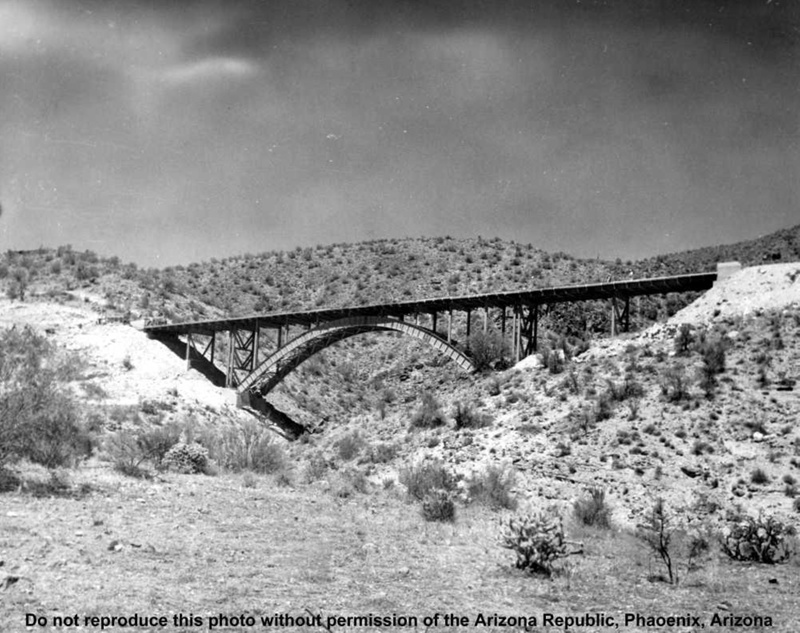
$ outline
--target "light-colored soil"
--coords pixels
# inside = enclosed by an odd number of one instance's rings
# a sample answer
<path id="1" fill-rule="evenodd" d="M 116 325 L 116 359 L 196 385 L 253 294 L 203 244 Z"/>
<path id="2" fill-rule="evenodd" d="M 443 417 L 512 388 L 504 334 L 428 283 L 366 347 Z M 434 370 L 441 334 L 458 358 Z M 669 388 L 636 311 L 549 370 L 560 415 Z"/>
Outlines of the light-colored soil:
<path id="1" fill-rule="evenodd" d="M 415 615 L 420 618 L 439 612 L 469 616 L 471 625 L 478 614 L 533 615 L 539 618 L 538 631 L 556 631 L 564 628 L 540 626 L 544 612 L 561 616 L 603 613 L 619 619 L 628 612 L 649 616 L 691 613 L 708 623 L 713 614 L 754 614 L 773 617 L 772 631 L 791 633 L 800 615 L 800 575 L 796 566 L 752 567 L 714 558 L 702 571 L 691 573 L 675 588 L 646 578 L 660 572 L 659 566 L 631 536 L 569 528 L 586 546 L 586 554 L 570 558 L 570 572 L 551 580 L 533 578 L 513 568 L 513 553 L 498 546 L 499 523 L 505 515 L 478 508 L 462 509 L 455 525 L 426 523 L 416 508 L 389 491 L 339 500 L 316 485 L 279 489 L 270 478 L 257 477 L 255 487 L 245 487 L 240 476 L 203 477 L 171 475 L 156 483 L 133 481 L 88 469 L 75 478 L 96 488 L 84 499 L 34 499 L 25 495 L 5 494 L 1 520 L 0 547 L 7 570 L 19 579 L 2 593 L 0 620 L 8 633 L 22 632 L 24 614 L 57 615 L 199 615 L 206 620 L 212 615 L 305 615 L 307 610 L 325 615 Z M 332 631 L 421 631 L 426 627 L 334 627 Z M 323 630 L 319 627 L 263 628 L 224 625 L 215 631 L 297 630 Z M 435 627 L 427 630 L 519 631 L 521 627 Z M 631 633 L 648 630 L 691 631 L 694 627 L 629 627 Z M 207 626 L 195 628 L 168 626 L 169 631 L 208 630 Z M 614 630 L 595 626 L 579 630 L 596 631 Z M 736 627 L 720 627 L 713 630 L 734 631 Z"/>
<path id="2" fill-rule="evenodd" d="M 430 614 L 443 611 L 474 617 L 477 613 L 581 615 L 588 612 L 699 615 L 708 626 L 712 614 L 753 613 L 774 618 L 771 631 L 794 632 L 800 619 L 800 576 L 796 562 L 776 567 L 735 564 L 718 555 L 676 587 L 648 580 L 660 567 L 630 534 L 659 496 L 689 529 L 716 530 L 736 506 L 753 515 L 763 511 L 800 526 L 782 479 L 788 474 L 800 480 L 800 389 L 778 390 L 779 385 L 800 379 L 800 263 L 749 268 L 727 279 L 667 322 L 639 333 L 598 341 L 558 376 L 532 362 L 493 376 L 464 377 L 445 368 L 413 367 L 405 378 L 403 397 L 383 420 L 376 414 L 329 424 L 322 435 L 286 448 L 295 466 L 289 474 L 295 487 L 279 487 L 273 478 L 258 476 L 252 489 L 239 474 L 210 477 L 167 474 L 153 483 L 127 479 L 97 461 L 72 473 L 74 490 L 86 483 L 91 491 L 81 498 L 37 498 L 24 490 L 0 495 L 0 631 L 24 631 L 23 614 L 200 614 L 303 614 L 305 608 L 326 614 Z M 197 415 L 220 424 L 247 418 L 234 408 L 231 392 L 214 387 L 171 352 L 130 326 L 99 322 L 90 304 L 20 303 L 0 300 L 0 325 L 32 324 L 85 362 L 84 378 L 71 386 L 93 406 L 140 405 L 146 401 L 169 402 L 175 416 Z M 516 493 L 523 508 L 546 509 L 569 517 L 571 502 L 593 484 L 608 491 L 618 533 L 592 532 L 569 524 L 571 537 L 586 542 L 586 554 L 572 559 L 572 571 L 551 581 L 531 578 L 513 569 L 511 553 L 498 545 L 500 515 L 476 506 L 461 507 L 455 525 L 426 524 L 396 482 L 404 464 L 436 457 L 464 475 L 503 463 L 517 473 Z M 335 482 L 304 483 L 303 468 L 314 455 L 336 461 L 336 440 L 358 431 L 367 446 L 386 441 L 398 449 L 395 461 L 366 468 L 371 492 L 339 498 Z M 434 388 L 448 413 L 456 401 L 471 403 L 494 419 L 489 428 L 457 431 L 450 426 L 431 430 L 409 430 L 414 388 Z M 707 398 L 695 381 L 702 364 L 698 353 L 676 357 L 673 339 L 681 323 L 707 327 L 710 336 L 727 340 L 726 368 L 713 398 Z M 574 412 L 597 406 L 597 395 L 632 372 L 642 387 L 642 395 L 618 402 L 609 418 L 581 429 Z M 679 363 L 692 383 L 688 400 L 668 403 L 660 388 L 667 368 Z M 356 380 L 329 385 L 355 398 L 366 385 Z M 693 627 L 632 627 L 624 630 L 692 631 Z M 766 485 L 750 481 L 756 467 L 769 475 Z M 758 368 L 765 367 L 767 384 L 759 383 Z M 471 630 L 522 630 L 489 626 Z M 744 630 L 723 625 L 718 631 Z"/>

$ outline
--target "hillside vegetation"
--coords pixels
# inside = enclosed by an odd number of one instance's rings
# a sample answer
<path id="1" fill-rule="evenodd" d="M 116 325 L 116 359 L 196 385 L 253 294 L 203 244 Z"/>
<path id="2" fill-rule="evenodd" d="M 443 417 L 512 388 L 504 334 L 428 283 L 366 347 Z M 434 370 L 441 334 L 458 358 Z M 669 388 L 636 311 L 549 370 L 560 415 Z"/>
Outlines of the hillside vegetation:
<path id="1" fill-rule="evenodd" d="M 770 630 L 792 633 L 800 615 L 796 528 L 800 514 L 800 398 L 800 263 L 798 227 L 751 242 L 634 262 L 579 260 L 497 240 L 392 240 L 247 256 L 163 270 L 148 270 L 66 248 L 7 254 L 0 273 L 8 297 L 0 301 L 0 447 L 0 486 L 5 512 L 0 521 L 1 622 L 17 633 L 24 614 L 196 613 L 206 620 L 216 613 L 428 614 L 438 611 L 464 614 L 539 615 L 529 630 L 564 630 L 542 625 L 542 614 L 694 614 L 715 631 L 740 631 L 736 616 L 771 618 Z M 310 358 L 269 399 L 314 432 L 289 443 L 234 405 L 229 391 L 214 387 L 161 344 L 109 316 L 207 318 L 235 313 L 334 306 L 709 270 L 721 259 L 760 265 L 765 258 L 782 263 L 743 270 L 696 300 L 670 296 L 640 302 L 632 333 L 609 338 L 602 303 L 565 307 L 544 317 L 541 353 L 514 366 L 470 376 L 424 344 L 398 335 L 370 334 L 349 339 Z M 626 627 L 631 631 L 674 630 L 641 622 Z M 494 623 L 480 630 L 524 630 Z M 215 630 L 249 630 L 232 624 Z M 581 630 L 612 630 L 599 624 Z"/>

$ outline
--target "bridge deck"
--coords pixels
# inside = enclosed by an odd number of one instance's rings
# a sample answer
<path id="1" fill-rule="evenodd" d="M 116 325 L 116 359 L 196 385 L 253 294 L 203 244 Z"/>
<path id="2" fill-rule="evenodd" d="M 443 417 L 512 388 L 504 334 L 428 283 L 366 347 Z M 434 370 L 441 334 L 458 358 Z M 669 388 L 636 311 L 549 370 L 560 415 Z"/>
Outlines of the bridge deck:
<path id="1" fill-rule="evenodd" d="M 444 297 L 360 306 L 302 311 L 259 314 L 237 317 L 145 326 L 144 330 L 156 336 L 160 334 L 207 334 L 234 329 L 251 330 L 256 327 L 273 328 L 290 325 L 311 326 L 315 324 L 343 318 L 361 316 L 404 317 L 420 313 L 445 312 L 449 310 L 465 311 L 481 308 L 501 308 L 519 305 L 530 305 L 629 297 L 678 292 L 709 290 L 717 278 L 717 272 L 708 272 L 664 277 L 613 281 L 589 284 L 561 286 L 537 289 L 452 297 Z"/>

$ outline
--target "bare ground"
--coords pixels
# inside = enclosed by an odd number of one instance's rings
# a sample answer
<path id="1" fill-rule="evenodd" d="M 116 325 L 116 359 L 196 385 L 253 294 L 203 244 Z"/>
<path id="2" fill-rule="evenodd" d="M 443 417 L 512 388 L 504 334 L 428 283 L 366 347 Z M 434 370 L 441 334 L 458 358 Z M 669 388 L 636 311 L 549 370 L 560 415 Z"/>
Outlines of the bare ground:
<path id="1" fill-rule="evenodd" d="M 1 592 L 0 615 L 3 631 L 43 630 L 24 626 L 24 614 L 88 616 L 193 614 L 204 618 L 204 626 L 114 630 L 207 630 L 209 616 L 293 614 L 353 615 L 415 615 L 421 620 L 438 612 L 469 616 L 470 627 L 435 627 L 430 630 L 524 630 L 519 627 L 472 627 L 478 613 L 538 617 L 538 631 L 564 630 L 541 625 L 544 612 L 567 617 L 602 613 L 621 621 L 624 613 L 657 616 L 693 614 L 709 627 L 713 613 L 768 616 L 774 621 L 770 631 L 794 632 L 800 619 L 800 576 L 797 565 L 755 566 L 732 563 L 715 555 L 701 571 L 689 573 L 676 587 L 652 578 L 663 570 L 631 534 L 569 527 L 574 537 L 585 542 L 585 555 L 570 558 L 569 570 L 551 580 L 529 576 L 513 568 L 513 553 L 498 546 L 500 515 L 479 507 L 462 508 L 456 524 L 425 523 L 418 510 L 390 490 L 340 500 L 317 485 L 280 488 L 269 477 L 257 478 L 255 487 L 246 487 L 241 476 L 206 477 L 174 474 L 154 483 L 126 479 L 100 466 L 76 473 L 73 489 L 87 483 L 93 490 L 81 498 L 34 498 L 25 493 L 4 494 L 0 521 L 0 554 L 7 574 L 19 579 Z M 647 628 L 633 625 L 624 630 L 699 631 L 691 626 Z M 421 626 L 378 629 L 335 626 L 332 630 L 424 630 Z M 255 627 L 220 627 L 225 631 L 270 630 L 259 625 Z M 280 630 L 323 630 L 319 627 L 288 627 Z M 580 630 L 604 631 L 613 629 L 594 626 Z M 732 631 L 743 629 L 723 626 L 713 630 Z M 62 630 L 100 630 L 92 626 Z"/>

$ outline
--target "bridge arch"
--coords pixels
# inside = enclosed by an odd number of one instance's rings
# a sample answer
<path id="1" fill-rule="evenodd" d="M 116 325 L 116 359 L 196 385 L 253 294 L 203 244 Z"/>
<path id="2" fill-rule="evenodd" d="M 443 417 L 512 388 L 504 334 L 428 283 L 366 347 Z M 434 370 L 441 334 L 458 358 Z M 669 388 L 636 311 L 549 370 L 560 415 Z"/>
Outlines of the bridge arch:
<path id="1" fill-rule="evenodd" d="M 239 394 L 257 389 L 264 396 L 277 386 L 283 379 L 303 362 L 318 352 L 338 342 L 359 334 L 378 331 L 396 331 L 406 334 L 430 344 L 454 361 L 458 366 L 467 371 L 473 371 L 477 368 L 471 359 L 432 330 L 391 317 L 365 316 L 338 319 L 323 323 L 295 338 L 273 353 L 256 367 L 237 387 Z"/>

